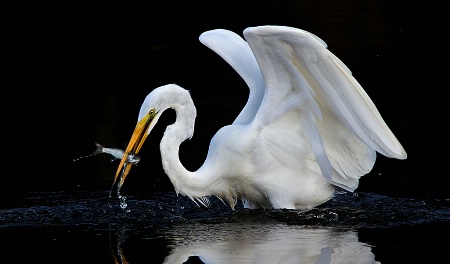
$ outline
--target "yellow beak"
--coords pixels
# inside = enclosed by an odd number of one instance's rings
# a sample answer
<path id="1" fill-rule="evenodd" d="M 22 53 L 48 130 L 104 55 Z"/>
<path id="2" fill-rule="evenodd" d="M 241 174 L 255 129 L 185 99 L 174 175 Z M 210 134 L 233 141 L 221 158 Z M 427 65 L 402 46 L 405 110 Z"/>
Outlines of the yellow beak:
<path id="1" fill-rule="evenodd" d="M 120 181 L 118 185 L 119 191 L 122 186 L 133 164 L 134 163 L 128 162 L 128 158 L 130 154 L 137 155 L 143 144 L 147 136 L 150 125 L 157 113 L 153 108 L 152 110 L 139 121 L 136 126 L 126 149 L 121 160 L 118 168 L 115 175 L 113 187 L 116 184 L 119 174 L 121 174 Z"/>

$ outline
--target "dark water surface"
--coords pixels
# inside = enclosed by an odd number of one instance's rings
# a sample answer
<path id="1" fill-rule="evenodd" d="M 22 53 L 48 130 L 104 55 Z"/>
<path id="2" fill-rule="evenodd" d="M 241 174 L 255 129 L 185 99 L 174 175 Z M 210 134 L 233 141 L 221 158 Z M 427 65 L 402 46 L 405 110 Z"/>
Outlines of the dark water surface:
<path id="1" fill-rule="evenodd" d="M 50 193 L 39 192 L 30 194 L 13 204 L 4 204 L 0 212 L 0 234 L 3 243 L 0 263 L 27 263 L 32 260 L 47 263 L 377 263 L 403 263 L 408 260 L 414 261 L 421 259 L 427 263 L 447 258 L 445 250 L 448 245 L 446 241 L 449 234 L 450 200 L 420 200 L 388 197 L 369 193 L 339 194 L 332 200 L 312 210 L 304 212 L 295 210 L 248 210 L 238 206 L 234 212 L 217 199 L 212 199 L 212 206 L 208 208 L 198 207 L 186 197 L 178 196 L 171 192 L 154 193 L 144 197 L 127 197 L 126 208 L 122 210 L 118 198 L 109 198 L 108 192 Z"/>

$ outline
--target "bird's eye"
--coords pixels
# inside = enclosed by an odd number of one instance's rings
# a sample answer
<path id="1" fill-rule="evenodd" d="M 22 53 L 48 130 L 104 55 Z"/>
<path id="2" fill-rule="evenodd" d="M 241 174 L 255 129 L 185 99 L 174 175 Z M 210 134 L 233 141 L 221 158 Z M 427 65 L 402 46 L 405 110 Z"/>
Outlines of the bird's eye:
<path id="1" fill-rule="evenodd" d="M 150 115 L 156 114 L 154 113 L 156 112 L 155 109 L 151 109 L 149 112 Z"/>

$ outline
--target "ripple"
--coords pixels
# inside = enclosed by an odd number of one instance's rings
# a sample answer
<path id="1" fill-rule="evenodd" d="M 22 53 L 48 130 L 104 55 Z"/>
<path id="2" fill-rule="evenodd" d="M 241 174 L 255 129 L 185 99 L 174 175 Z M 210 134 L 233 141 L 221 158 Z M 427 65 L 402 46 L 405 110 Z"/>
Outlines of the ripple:
<path id="1" fill-rule="evenodd" d="M 0 227 L 17 226 L 87 225 L 92 226 L 133 226 L 137 225 L 149 227 L 188 222 L 210 223 L 245 222 L 286 223 L 292 225 L 325 226 L 334 227 L 390 227 L 402 225 L 413 225 L 447 221 L 450 219 L 450 200 L 423 200 L 399 198 L 395 198 L 369 193 L 350 194 L 346 193 L 337 194 L 333 199 L 322 205 L 308 211 L 290 210 L 254 210 L 244 209 L 239 204 L 234 212 L 218 199 L 211 198 L 211 208 L 198 207 L 186 197 L 177 196 L 173 193 L 154 193 L 144 197 L 136 197 L 128 196 L 126 209 L 121 208 L 121 203 L 118 198 L 109 198 L 107 192 L 100 192 L 88 193 L 32 193 L 25 197 L 15 208 L 7 208 L 0 210 Z"/>

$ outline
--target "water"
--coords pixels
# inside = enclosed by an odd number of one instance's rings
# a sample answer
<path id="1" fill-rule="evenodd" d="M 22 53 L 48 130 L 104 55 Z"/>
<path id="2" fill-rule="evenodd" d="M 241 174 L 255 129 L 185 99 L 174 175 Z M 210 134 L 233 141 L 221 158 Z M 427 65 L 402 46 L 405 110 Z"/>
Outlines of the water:
<path id="1" fill-rule="evenodd" d="M 448 245 L 444 240 L 449 234 L 450 200 L 425 200 L 394 198 L 369 193 L 339 194 L 332 200 L 310 211 L 284 210 L 248 210 L 238 206 L 234 212 L 219 200 L 212 198 L 210 208 L 198 207 L 188 198 L 170 193 L 153 193 L 143 197 L 126 196 L 126 207 L 119 198 L 110 198 L 108 192 L 50 193 L 31 193 L 14 204 L 4 205 L 0 212 L 0 233 L 3 243 L 0 263 L 26 263 L 39 260 L 48 263 L 378 263 L 403 263 L 407 260 L 431 262 L 447 258 L 444 250 Z"/>

